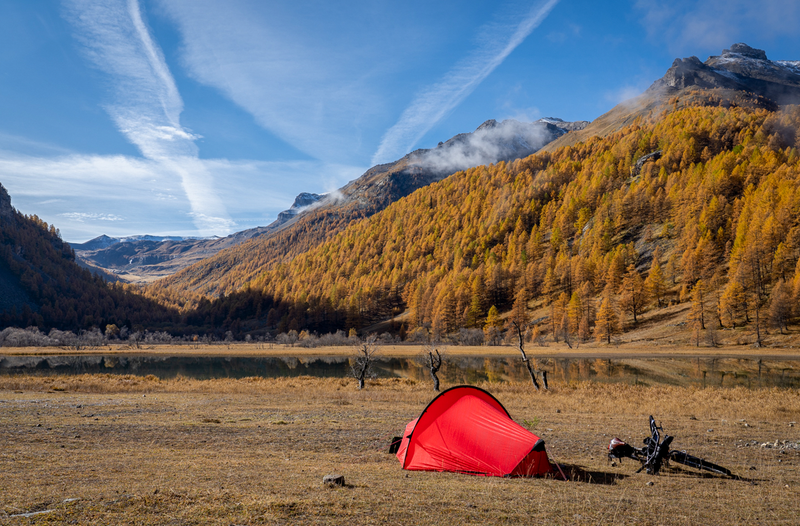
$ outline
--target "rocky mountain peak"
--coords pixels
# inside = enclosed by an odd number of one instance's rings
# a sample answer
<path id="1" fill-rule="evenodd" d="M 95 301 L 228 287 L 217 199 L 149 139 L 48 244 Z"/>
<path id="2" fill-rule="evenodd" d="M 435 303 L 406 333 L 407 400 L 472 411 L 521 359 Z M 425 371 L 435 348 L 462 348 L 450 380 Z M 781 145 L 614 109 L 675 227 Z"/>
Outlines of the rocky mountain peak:
<path id="1" fill-rule="evenodd" d="M 311 205 L 316 203 L 326 196 L 324 194 L 320 195 L 315 193 L 301 192 L 295 199 L 294 203 L 290 208 L 279 213 L 275 222 L 274 222 L 269 226 L 276 227 L 287 222 L 296 216 L 305 209 Z"/>
<path id="2" fill-rule="evenodd" d="M 480 125 L 476 130 L 492 129 L 496 127 L 498 123 L 495 119 L 489 119 Z"/>
<path id="3" fill-rule="evenodd" d="M 295 208 L 296 209 L 308 206 L 318 201 L 324 196 L 314 193 L 302 192 L 296 197 L 294 202 L 291 208 Z"/>
<path id="4" fill-rule="evenodd" d="M 416 150 L 407 156 L 408 165 L 432 175 L 436 179 L 476 166 L 523 158 L 534 153 L 550 142 L 571 130 L 582 128 L 586 123 L 569 123 L 560 119 L 549 118 L 531 122 L 522 122 L 512 119 L 507 119 L 500 122 L 493 119 L 485 121 L 473 133 L 461 133 L 431 149 Z"/>
<path id="5" fill-rule="evenodd" d="M 722 51 L 721 55 L 709 57 L 704 63 L 694 56 L 675 60 L 663 77 L 655 82 L 648 90 L 649 92 L 682 90 L 688 88 L 713 89 L 717 88 L 749 92 L 767 98 L 780 105 L 800 103 L 800 62 L 790 61 L 770 61 L 764 50 L 753 48 L 743 43 L 738 43 Z"/>
<path id="6" fill-rule="evenodd" d="M 746 57 L 761 60 L 768 60 L 767 56 L 764 50 L 756 49 L 749 46 L 743 43 L 737 43 L 732 45 L 730 49 L 723 49 L 722 56 L 726 55 L 737 54 Z"/>
<path id="7" fill-rule="evenodd" d="M 577 121 L 569 122 L 559 118 L 553 117 L 544 117 L 534 122 L 538 122 L 550 124 L 566 132 L 573 131 L 578 131 L 584 129 L 589 123 L 589 121 Z"/>

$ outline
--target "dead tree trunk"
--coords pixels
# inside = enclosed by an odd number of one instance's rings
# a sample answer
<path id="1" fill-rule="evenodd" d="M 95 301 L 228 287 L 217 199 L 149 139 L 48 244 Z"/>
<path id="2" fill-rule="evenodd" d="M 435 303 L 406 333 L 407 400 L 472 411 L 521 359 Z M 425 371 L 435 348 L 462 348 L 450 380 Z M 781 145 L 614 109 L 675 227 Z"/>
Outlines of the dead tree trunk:
<path id="1" fill-rule="evenodd" d="M 356 370 L 357 388 L 361 391 L 364 387 L 365 379 L 368 367 L 366 362 L 361 364 L 360 370 Z"/>
<path id="2" fill-rule="evenodd" d="M 562 319 L 561 326 L 563 333 L 564 341 L 571 350 L 572 346 L 570 340 L 570 330 L 568 314 L 565 308 Z"/>
<path id="3" fill-rule="evenodd" d="M 373 364 L 377 357 L 378 349 L 376 343 L 376 337 L 370 336 L 363 342 L 359 344 L 356 351 L 356 355 L 352 361 L 351 370 L 352 376 L 357 379 L 359 391 L 364 388 L 366 378 L 374 376 L 372 369 Z"/>
<path id="4" fill-rule="evenodd" d="M 756 294 L 755 305 L 755 322 L 756 336 L 756 340 L 755 347 L 762 348 L 763 344 L 761 332 L 761 328 L 759 302 L 759 298 Z"/>
<path id="5" fill-rule="evenodd" d="M 434 349 L 432 352 L 428 350 L 428 364 L 430 375 L 433 381 L 433 388 L 435 392 L 440 392 L 440 382 L 437 374 L 442 365 L 442 356 L 438 349 Z"/>
<path id="6" fill-rule="evenodd" d="M 512 322 L 517 332 L 518 336 L 518 348 L 522 356 L 522 360 L 526 367 L 528 371 L 532 382 L 537 391 L 541 388 L 536 378 L 536 372 L 531 365 L 530 361 L 526 354 L 524 350 L 524 344 L 523 337 L 520 326 L 516 322 Z"/>

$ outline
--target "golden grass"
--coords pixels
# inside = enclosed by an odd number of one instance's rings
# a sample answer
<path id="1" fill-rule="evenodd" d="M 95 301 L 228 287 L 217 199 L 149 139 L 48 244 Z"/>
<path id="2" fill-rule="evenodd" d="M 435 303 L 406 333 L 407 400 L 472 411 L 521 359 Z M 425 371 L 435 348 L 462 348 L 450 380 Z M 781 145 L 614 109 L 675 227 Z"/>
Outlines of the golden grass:
<path id="1" fill-rule="evenodd" d="M 537 422 L 533 431 L 545 439 L 552 459 L 570 466 L 580 481 L 566 482 L 549 479 L 496 479 L 453 474 L 405 472 L 386 450 L 389 442 L 432 398 L 429 384 L 400 379 L 371 381 L 363 392 L 356 391 L 352 380 L 311 378 L 202 380 L 106 375 L 46 377 L 1 377 L 0 385 L 0 522 L 14 524 L 275 524 L 386 524 L 606 523 L 681 524 L 783 524 L 796 522 L 800 477 L 800 450 L 761 448 L 763 442 L 800 442 L 800 427 L 788 424 L 800 420 L 800 392 L 782 389 L 704 389 L 587 384 L 557 385 L 549 392 L 536 392 L 526 383 L 484 384 L 518 421 Z M 647 416 L 652 413 L 676 439 L 673 445 L 727 466 L 747 480 L 700 476 L 694 470 L 672 467 L 657 477 L 636 473 L 633 461 L 612 467 L 604 457 L 611 436 L 638 442 L 647 432 Z M 346 476 L 346 488 L 323 487 L 322 476 L 336 472 Z M 22 519 L 9 516 L 44 510 L 54 511 Z"/>
<path id="2" fill-rule="evenodd" d="M 93 348 L 87 348 L 77 351 L 65 348 L 51 347 L 2 347 L 0 355 L 90 355 L 135 354 L 189 356 L 253 356 L 276 357 L 331 356 L 348 356 L 353 354 L 353 347 L 339 346 L 308 348 L 277 344 L 252 344 L 237 342 L 230 344 L 174 345 L 170 344 L 145 345 L 137 349 L 126 345 L 109 345 Z M 574 344 L 572 348 L 563 343 L 547 342 L 543 347 L 529 342 L 525 348 L 527 353 L 539 357 L 601 357 L 605 358 L 638 356 L 643 357 L 686 356 L 696 357 L 733 356 L 749 357 L 770 356 L 800 359 L 800 346 L 780 346 L 758 349 L 748 345 L 722 345 L 718 347 L 699 347 L 684 344 L 678 345 L 640 341 L 632 341 L 610 346 L 593 342 Z M 484 356 L 489 357 L 518 356 L 519 352 L 514 344 L 498 346 L 470 346 L 444 345 L 447 354 L 453 356 Z M 425 348 L 421 345 L 379 345 L 380 355 L 388 357 L 415 357 Z"/>

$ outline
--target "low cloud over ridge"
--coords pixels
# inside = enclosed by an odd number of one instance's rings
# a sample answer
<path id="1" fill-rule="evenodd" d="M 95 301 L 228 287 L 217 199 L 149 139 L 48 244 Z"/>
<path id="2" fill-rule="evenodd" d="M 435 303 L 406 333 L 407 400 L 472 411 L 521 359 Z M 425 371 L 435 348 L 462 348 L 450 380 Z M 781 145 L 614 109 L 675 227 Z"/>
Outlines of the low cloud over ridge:
<path id="1" fill-rule="evenodd" d="M 514 120 L 506 120 L 498 123 L 492 119 L 480 126 L 475 132 L 468 134 L 461 134 L 431 150 L 423 150 L 413 153 L 411 162 L 416 165 L 443 174 L 447 174 L 485 164 L 495 163 L 502 160 L 509 160 L 528 155 L 540 149 L 554 138 L 554 134 L 559 135 L 563 133 L 542 122 L 524 123 Z"/>

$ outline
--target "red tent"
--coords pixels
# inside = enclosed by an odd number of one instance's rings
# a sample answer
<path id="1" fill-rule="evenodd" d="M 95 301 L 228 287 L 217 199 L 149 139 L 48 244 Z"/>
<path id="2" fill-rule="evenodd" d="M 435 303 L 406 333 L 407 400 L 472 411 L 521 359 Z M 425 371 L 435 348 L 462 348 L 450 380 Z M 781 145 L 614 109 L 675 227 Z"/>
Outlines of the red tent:
<path id="1" fill-rule="evenodd" d="M 512 420 L 505 408 L 488 392 L 472 386 L 459 386 L 444 391 L 433 400 L 419 417 L 407 425 L 397 452 L 397 457 L 406 470 L 449 471 L 488 476 L 530 476 L 547 474 L 552 470 L 544 445 L 544 441 Z"/>

